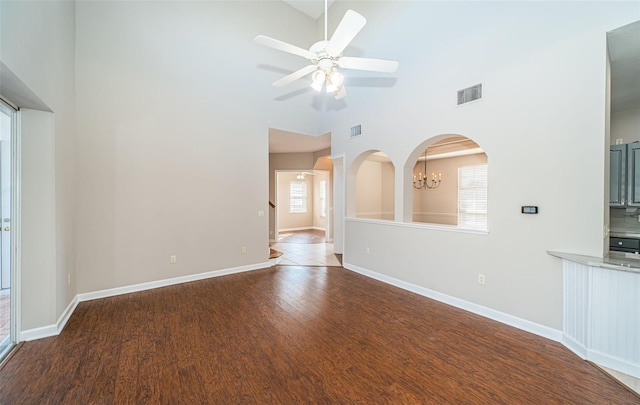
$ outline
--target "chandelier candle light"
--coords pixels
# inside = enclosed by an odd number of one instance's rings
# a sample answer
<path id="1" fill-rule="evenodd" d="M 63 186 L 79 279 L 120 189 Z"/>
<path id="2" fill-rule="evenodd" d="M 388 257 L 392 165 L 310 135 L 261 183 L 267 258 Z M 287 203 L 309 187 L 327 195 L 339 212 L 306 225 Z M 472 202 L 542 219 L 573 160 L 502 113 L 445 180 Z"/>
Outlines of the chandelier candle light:
<path id="1" fill-rule="evenodd" d="M 441 183 L 442 174 L 440 173 L 436 176 L 436 172 L 432 172 L 430 180 L 426 169 L 427 154 L 425 149 L 424 158 L 424 176 L 421 171 L 418 176 L 414 175 L 413 178 L 413 187 L 417 189 L 434 189 L 438 187 Z"/>

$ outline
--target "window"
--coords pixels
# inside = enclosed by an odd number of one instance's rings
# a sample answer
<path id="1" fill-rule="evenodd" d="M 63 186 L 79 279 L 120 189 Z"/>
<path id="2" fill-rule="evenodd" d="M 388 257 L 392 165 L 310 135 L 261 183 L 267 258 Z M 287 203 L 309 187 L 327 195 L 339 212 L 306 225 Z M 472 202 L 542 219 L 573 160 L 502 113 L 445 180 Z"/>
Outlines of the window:
<path id="1" fill-rule="evenodd" d="M 307 213 L 307 185 L 306 181 L 294 180 L 290 182 L 290 213 Z"/>
<path id="2" fill-rule="evenodd" d="M 483 229 L 487 229 L 487 164 L 483 165 L 467 166 L 458 168 L 458 226 L 464 228 Z"/>
<path id="3" fill-rule="evenodd" d="M 326 180 L 321 180 L 319 183 L 319 191 L 320 197 L 319 195 L 320 205 L 320 217 L 326 217 L 327 206 L 326 205 Z"/>

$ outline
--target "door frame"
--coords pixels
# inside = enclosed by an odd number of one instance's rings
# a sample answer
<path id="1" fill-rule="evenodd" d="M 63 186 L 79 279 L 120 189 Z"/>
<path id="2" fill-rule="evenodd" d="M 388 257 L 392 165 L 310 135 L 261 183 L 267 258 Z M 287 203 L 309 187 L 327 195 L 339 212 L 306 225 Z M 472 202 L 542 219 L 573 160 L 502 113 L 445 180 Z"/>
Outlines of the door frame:
<path id="1" fill-rule="evenodd" d="M 21 224 L 20 208 L 21 204 L 20 192 L 21 188 L 21 111 L 17 106 L 1 97 L 0 100 L 4 106 L 8 106 L 11 111 L 11 149 L 10 153 L 11 159 L 11 169 L 10 201 L 11 213 L 9 225 L 10 230 L 10 323 L 9 344 L 4 348 L 0 354 L 0 362 L 6 357 L 19 341 L 19 334 L 21 323 L 19 318 L 20 310 L 20 295 L 21 282 L 20 278 L 21 252 L 20 236 Z M 0 225 L 4 225 L 4 222 L 0 222 Z"/>

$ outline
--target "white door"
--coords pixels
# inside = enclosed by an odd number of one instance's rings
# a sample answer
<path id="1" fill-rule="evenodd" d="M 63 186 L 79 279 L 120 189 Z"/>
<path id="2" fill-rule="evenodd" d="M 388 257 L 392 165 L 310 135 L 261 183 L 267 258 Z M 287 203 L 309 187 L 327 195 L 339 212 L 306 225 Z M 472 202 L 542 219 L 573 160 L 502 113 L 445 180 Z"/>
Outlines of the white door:
<path id="1" fill-rule="evenodd" d="M 16 110 L 0 100 L 0 361 L 6 356 L 15 344 L 15 331 L 16 327 L 14 315 L 15 300 L 14 287 L 15 282 L 12 271 L 11 248 L 11 217 L 10 212 L 12 197 L 12 180 L 11 165 L 12 155 L 11 142 L 16 133 Z"/>
<path id="2" fill-rule="evenodd" d="M 1 228 L 0 235 L 0 266 L 1 270 L 0 289 L 6 289 L 11 287 L 11 271 L 10 248 L 11 212 L 11 140 L 0 139 L 0 224 Z"/>
<path id="3" fill-rule="evenodd" d="M 0 289 L 4 290 L 11 288 L 10 236 L 11 222 L 11 143 L 13 110 L 4 105 L 0 111 Z"/>

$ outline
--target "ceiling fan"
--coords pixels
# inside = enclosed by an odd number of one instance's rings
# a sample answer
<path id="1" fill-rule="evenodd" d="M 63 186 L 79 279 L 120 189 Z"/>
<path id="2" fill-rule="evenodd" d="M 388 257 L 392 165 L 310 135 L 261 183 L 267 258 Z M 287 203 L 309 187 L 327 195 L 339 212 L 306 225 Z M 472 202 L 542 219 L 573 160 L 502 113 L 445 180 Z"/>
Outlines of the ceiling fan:
<path id="1" fill-rule="evenodd" d="M 343 85 L 344 77 L 336 68 L 353 69 L 389 73 L 395 72 L 399 65 L 399 61 L 343 56 L 344 50 L 366 24 L 366 19 L 358 13 L 352 10 L 347 11 L 340 22 L 331 39 L 327 40 L 327 0 L 325 0 L 325 39 L 315 43 L 307 50 L 260 34 L 254 39 L 256 43 L 289 53 L 303 57 L 311 61 L 312 63 L 274 82 L 273 86 L 283 86 L 312 73 L 312 88 L 319 92 L 324 85 L 327 93 L 333 93 L 336 99 L 340 99 L 348 95 Z"/>

